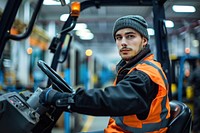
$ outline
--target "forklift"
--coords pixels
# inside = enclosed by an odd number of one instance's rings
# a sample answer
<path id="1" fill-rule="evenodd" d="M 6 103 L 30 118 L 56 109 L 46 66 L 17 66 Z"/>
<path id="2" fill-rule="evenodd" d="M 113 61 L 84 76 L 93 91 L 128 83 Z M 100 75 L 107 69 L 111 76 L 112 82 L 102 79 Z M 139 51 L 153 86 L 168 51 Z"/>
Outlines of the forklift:
<path id="1" fill-rule="evenodd" d="M 50 67 L 43 61 L 39 59 L 38 64 L 39 68 L 48 76 L 48 81 L 46 87 L 39 87 L 33 92 L 25 92 L 19 94 L 15 92 L 11 92 L 4 94 L 0 96 L 0 132 L 11 133 L 50 133 L 55 125 L 58 119 L 63 112 L 53 106 L 49 107 L 45 107 L 39 103 L 39 96 L 44 89 L 53 86 L 58 86 L 53 88 L 58 90 L 56 91 L 64 92 L 73 93 L 74 91 L 60 76 L 56 71 L 58 63 L 63 63 L 59 59 L 61 52 L 63 43 L 67 34 L 68 35 L 72 38 L 72 36 L 70 33 L 74 28 L 79 17 L 82 11 L 88 8 L 93 7 L 99 8 L 102 6 L 152 6 L 153 8 L 154 17 L 153 19 L 156 41 L 157 56 L 157 60 L 162 64 L 164 72 L 166 73 L 169 83 L 170 84 L 171 79 L 170 70 L 171 69 L 167 44 L 167 31 L 164 22 L 165 19 L 164 4 L 166 0 L 122 0 L 87 0 L 80 2 L 72 2 L 70 6 L 71 10 L 70 14 L 68 18 L 64 24 L 60 33 L 52 39 L 49 50 L 54 53 L 53 59 Z M 14 22 L 16 15 L 22 0 L 8 0 L 7 2 L 0 21 L 0 58 L 4 50 L 6 44 L 8 40 L 14 40 L 18 41 L 27 38 L 31 34 L 36 18 L 42 6 L 43 0 L 38 0 L 37 4 L 33 13 L 27 29 L 23 34 L 17 35 L 12 35 L 10 31 Z M 180 101 L 173 100 L 171 97 L 171 89 L 169 85 L 169 93 L 171 112 L 171 116 L 168 128 L 168 133 L 190 133 L 192 125 L 192 117 L 190 109 L 185 104 Z M 62 6 L 66 4 L 64 0 L 60 0 Z M 66 51 L 66 57 L 69 50 L 69 45 Z M 69 44 L 72 42 L 70 40 Z"/>

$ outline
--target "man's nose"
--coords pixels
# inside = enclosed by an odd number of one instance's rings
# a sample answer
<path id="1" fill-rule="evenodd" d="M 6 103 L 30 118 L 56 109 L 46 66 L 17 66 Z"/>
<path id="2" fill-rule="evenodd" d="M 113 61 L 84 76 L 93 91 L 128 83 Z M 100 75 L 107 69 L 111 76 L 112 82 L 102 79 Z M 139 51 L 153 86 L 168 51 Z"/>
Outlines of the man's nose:
<path id="1" fill-rule="evenodd" d="M 121 41 L 121 46 L 124 46 L 122 47 L 127 46 L 127 43 L 125 37 L 123 37 Z"/>

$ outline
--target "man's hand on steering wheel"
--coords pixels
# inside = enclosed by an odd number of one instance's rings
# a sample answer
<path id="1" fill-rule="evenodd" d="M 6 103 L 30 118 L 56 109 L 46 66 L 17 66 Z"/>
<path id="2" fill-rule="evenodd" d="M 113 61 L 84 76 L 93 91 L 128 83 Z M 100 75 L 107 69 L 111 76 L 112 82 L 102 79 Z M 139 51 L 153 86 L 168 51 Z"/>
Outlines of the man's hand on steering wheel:
<path id="1" fill-rule="evenodd" d="M 51 88 L 46 88 L 48 89 L 44 89 L 42 93 L 40 94 L 39 99 L 41 100 L 39 100 L 41 104 L 43 104 L 45 106 L 54 105 L 54 106 L 63 110 L 68 111 L 70 110 L 70 105 L 73 104 L 74 104 L 74 98 L 73 100 L 74 94 L 75 93 L 70 93 L 64 92 L 62 93 Z"/>
<path id="2" fill-rule="evenodd" d="M 74 104 L 74 93 L 75 91 L 66 83 L 64 79 L 59 76 L 56 71 L 55 71 L 44 62 L 45 61 L 39 60 L 38 63 L 38 65 L 41 69 L 50 79 L 55 87 L 62 91 L 63 92 L 60 92 L 51 88 L 47 88 L 43 90 L 39 97 L 40 99 L 40 103 L 47 106 L 52 105 L 56 106 L 57 108 L 61 108 L 66 111 L 69 111 L 71 106 L 70 105 Z"/>

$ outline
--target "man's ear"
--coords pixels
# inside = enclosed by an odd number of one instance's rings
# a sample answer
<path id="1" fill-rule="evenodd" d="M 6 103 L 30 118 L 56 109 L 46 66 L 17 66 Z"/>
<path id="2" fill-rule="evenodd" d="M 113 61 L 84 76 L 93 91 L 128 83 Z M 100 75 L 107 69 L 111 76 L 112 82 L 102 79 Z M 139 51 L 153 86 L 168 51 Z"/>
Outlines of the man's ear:
<path id="1" fill-rule="evenodd" d="M 148 39 L 144 37 L 143 36 L 143 40 L 142 40 L 144 45 L 142 46 L 146 46 L 148 43 Z"/>

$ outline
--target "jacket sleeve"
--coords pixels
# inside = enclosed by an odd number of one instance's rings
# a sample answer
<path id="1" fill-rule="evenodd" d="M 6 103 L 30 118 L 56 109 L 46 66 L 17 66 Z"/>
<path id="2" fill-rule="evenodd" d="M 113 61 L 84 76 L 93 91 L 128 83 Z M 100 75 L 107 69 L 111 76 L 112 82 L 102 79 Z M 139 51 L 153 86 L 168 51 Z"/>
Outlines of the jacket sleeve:
<path id="1" fill-rule="evenodd" d="M 151 97 L 150 95 L 152 94 L 150 90 L 147 90 L 152 88 L 151 85 L 152 82 L 148 76 L 148 75 L 141 71 L 134 71 L 130 74 L 125 76 L 123 80 L 122 80 L 115 86 L 109 86 L 102 90 L 103 89 L 91 89 L 87 90 L 81 89 L 77 90 L 76 95 L 75 93 L 74 99 L 75 103 L 71 106 L 72 111 L 73 111 L 84 114 L 98 116 L 121 116 L 135 114 L 140 114 L 147 111 L 149 109 L 151 101 L 149 101 L 149 97 Z"/>

